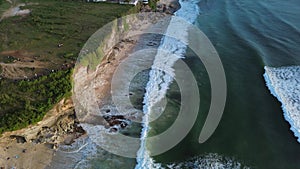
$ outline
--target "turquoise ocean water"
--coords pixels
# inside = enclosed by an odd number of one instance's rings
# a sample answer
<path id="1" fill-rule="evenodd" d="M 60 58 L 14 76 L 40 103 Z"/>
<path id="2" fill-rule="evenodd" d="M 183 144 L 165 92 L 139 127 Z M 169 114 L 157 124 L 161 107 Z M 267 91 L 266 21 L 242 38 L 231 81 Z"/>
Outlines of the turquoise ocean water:
<path id="1" fill-rule="evenodd" d="M 202 63 L 192 50 L 186 48 L 183 61 L 190 67 L 197 81 L 201 99 L 199 111 L 195 125 L 185 138 L 177 145 L 165 153 L 146 159 L 130 159 L 109 153 L 94 144 L 88 139 L 84 140 L 78 147 L 85 145 L 80 151 L 70 154 L 64 152 L 57 155 L 54 159 L 51 168 L 62 168 L 61 166 L 72 168 L 95 168 L 99 169 L 110 168 L 135 168 L 139 169 L 162 168 L 174 168 L 178 169 L 185 168 L 242 168 L 277 169 L 300 169 L 300 144 L 290 129 L 290 125 L 284 118 L 280 102 L 270 94 L 263 76 L 265 66 L 277 67 L 295 65 L 300 65 L 300 0 L 289 0 L 283 1 L 273 0 L 185 0 L 181 2 L 186 12 L 178 11 L 177 16 L 182 17 L 195 25 L 206 34 L 218 52 L 224 67 L 227 83 L 227 97 L 225 109 L 220 123 L 213 135 L 203 145 L 198 142 L 199 135 L 205 121 L 210 105 L 211 89 L 208 75 Z M 166 96 L 168 102 L 164 113 L 156 121 L 149 123 L 148 136 L 153 136 L 166 130 L 175 120 L 180 109 L 181 95 L 177 84 L 169 81 L 170 86 Z M 131 98 L 135 106 L 142 110 L 143 104 L 142 94 L 136 98 Z M 183 52 L 184 47 L 177 50 L 171 40 L 165 40 L 163 45 L 175 51 Z M 151 76 L 144 72 L 140 76 L 145 76 L 151 80 Z M 144 91 L 143 86 L 147 87 L 144 82 L 140 91 Z M 136 83 L 140 81 L 137 75 Z M 138 89 L 132 89 L 134 93 Z M 151 151 L 151 145 L 147 148 Z M 139 131 L 142 126 L 138 125 Z"/>
<path id="2" fill-rule="evenodd" d="M 295 169 L 300 168 L 300 145 L 290 129 L 289 123 L 285 121 L 280 103 L 270 93 L 263 78 L 264 66 L 270 66 L 277 67 L 295 65 L 300 65 L 300 1 L 294 0 L 281 1 L 275 0 L 203 0 L 198 3 L 200 9 L 200 13 L 195 23 L 209 38 L 217 50 L 223 63 L 227 80 L 228 92 L 225 110 L 221 121 L 213 136 L 206 142 L 200 145 L 197 141 L 208 111 L 210 102 L 210 86 L 207 74 L 201 62 L 191 51 L 187 51 L 185 62 L 189 65 L 197 79 L 201 97 L 201 105 L 196 124 L 186 138 L 178 145 L 171 150 L 159 156 L 154 157 L 155 161 L 161 163 L 166 167 L 170 166 L 182 168 L 204 168 L 210 165 L 215 165 L 219 162 L 227 165 L 219 165 L 225 168 L 242 167 L 247 166 L 251 168 L 264 168 Z M 171 124 L 172 120 L 167 120 L 151 124 L 154 130 L 165 124 Z M 180 97 L 173 92 L 177 90 L 171 87 L 168 97 L 175 100 Z M 240 163 L 236 165 L 232 163 Z"/>

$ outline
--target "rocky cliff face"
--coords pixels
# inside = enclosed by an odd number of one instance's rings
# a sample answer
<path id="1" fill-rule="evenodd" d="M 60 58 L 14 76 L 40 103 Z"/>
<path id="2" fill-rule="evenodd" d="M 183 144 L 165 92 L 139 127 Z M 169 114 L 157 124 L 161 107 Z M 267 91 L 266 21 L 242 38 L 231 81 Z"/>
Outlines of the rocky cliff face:
<path id="1" fill-rule="evenodd" d="M 93 107 L 98 110 L 98 105 L 89 105 L 94 101 L 90 98 L 97 98 L 99 102 L 107 96 L 107 91 L 110 87 L 111 76 L 118 65 L 128 54 L 132 52 L 131 50 L 139 39 L 139 36 L 143 34 L 146 29 L 148 29 L 161 19 L 167 15 L 164 14 L 151 14 L 138 14 L 122 18 L 107 25 L 99 30 L 91 37 L 82 50 L 74 71 L 74 88 L 73 93 L 75 97 L 80 99 L 81 104 L 92 109 L 87 111 L 93 111 Z M 97 96 L 87 95 L 87 93 L 96 93 Z M 92 92 L 95 89 L 102 92 Z M 79 100 L 74 99 L 75 102 Z M 94 85 L 94 88 L 90 87 Z"/>
<path id="2" fill-rule="evenodd" d="M 56 105 L 53 109 L 49 111 L 42 121 L 36 124 L 20 130 L 9 132 L 4 133 L 0 140 L 0 168 L 4 166 L 6 168 L 43 168 L 50 163 L 54 153 L 56 152 L 55 150 L 61 145 L 68 145 L 72 144 L 75 139 L 85 134 L 85 131 L 78 125 L 78 121 L 76 118 L 74 110 L 73 103 L 70 99 L 64 99 Z"/>
<path id="3" fill-rule="evenodd" d="M 86 133 L 78 123 L 88 121 L 94 123 L 101 124 L 109 128 L 110 131 L 117 131 L 117 128 L 125 128 L 130 122 L 130 118 L 133 118 L 132 114 L 129 116 L 116 111 L 115 107 L 108 107 L 104 105 L 111 105 L 110 86 L 112 75 L 121 61 L 129 55 L 132 51 L 143 32 L 148 29 L 158 29 L 158 28 L 151 28 L 154 24 L 158 22 L 163 18 L 167 19 L 166 14 L 162 13 L 158 14 L 139 14 L 132 16 L 119 19 L 107 25 L 93 35 L 89 41 L 94 43 L 90 43 L 83 48 L 74 71 L 74 101 L 88 108 L 88 110 L 77 108 L 80 112 L 75 113 L 73 101 L 70 99 L 64 99 L 60 102 L 51 110 L 47 114 L 41 122 L 23 129 L 16 131 L 4 133 L 1 139 L 9 142 L 14 139 L 19 143 L 33 142 L 39 144 L 48 144 L 55 148 L 60 144 L 71 144 L 73 140 Z M 155 38 L 157 42 L 154 43 L 155 40 L 144 39 L 145 43 L 144 45 L 149 47 L 158 46 L 160 39 Z M 100 106 L 101 112 L 101 118 L 96 118 L 97 115 L 85 113 L 98 111 Z M 167 25 L 161 25 L 160 29 L 164 29 Z M 141 115 L 133 115 L 136 117 Z M 135 112 L 139 114 L 141 112 Z"/>
<path id="4" fill-rule="evenodd" d="M 2 139 L 15 139 L 19 143 L 23 143 L 30 142 L 39 144 L 42 143 L 49 144 L 55 148 L 57 144 L 71 144 L 74 139 L 84 134 L 84 132 L 80 126 L 78 126 L 78 122 L 76 119 L 75 113 L 72 101 L 69 99 L 63 100 L 59 103 L 45 116 L 43 120 L 35 125 L 32 125 L 24 129 L 19 130 L 10 132 L 4 133 Z"/>
<path id="5" fill-rule="evenodd" d="M 141 118 L 141 111 L 137 111 L 130 113 L 127 111 L 119 111 L 112 103 L 110 87 L 112 76 L 119 65 L 129 54 L 138 50 L 149 48 L 158 48 L 162 36 L 153 35 L 141 36 L 146 30 L 151 29 L 153 33 L 156 30 L 165 30 L 170 16 L 165 13 L 172 13 L 180 7 L 175 1 L 171 3 L 164 3 L 158 6 L 158 10 L 164 13 L 148 14 L 138 14 L 134 16 L 122 18 L 108 25 L 104 28 L 94 34 L 89 41 L 90 43 L 83 48 L 78 59 L 78 62 L 74 70 L 73 102 L 71 99 L 64 99 L 51 110 L 47 114 L 41 122 L 23 129 L 16 131 L 4 133 L 0 140 L 0 147 L 6 147 L 4 150 L 0 149 L 0 165 L 5 164 L 21 164 L 18 166 L 27 167 L 23 164 L 28 164 L 28 168 L 32 167 L 31 164 L 35 164 L 35 168 L 43 168 L 50 163 L 54 152 L 51 148 L 56 148 L 61 144 L 68 145 L 72 144 L 75 139 L 86 134 L 82 126 L 86 125 L 93 126 L 102 125 L 108 132 L 113 133 L 125 128 L 134 120 Z M 13 155 L 18 153 L 25 153 L 23 154 L 13 159 L 18 161 L 10 161 Z M 35 158 L 35 163 L 28 162 L 28 157 Z M 135 93 L 126 93 L 127 96 L 137 94 Z M 145 7 L 145 11 L 151 11 Z"/>

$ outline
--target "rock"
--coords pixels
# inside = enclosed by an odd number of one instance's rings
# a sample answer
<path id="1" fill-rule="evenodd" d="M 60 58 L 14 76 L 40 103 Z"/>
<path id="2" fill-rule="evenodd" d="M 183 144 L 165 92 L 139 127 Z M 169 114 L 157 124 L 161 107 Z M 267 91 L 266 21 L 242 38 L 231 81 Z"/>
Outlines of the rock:
<path id="1" fill-rule="evenodd" d="M 120 128 L 125 128 L 128 124 L 126 122 L 122 121 L 120 125 L 122 127 Z"/>
<path id="2" fill-rule="evenodd" d="M 74 135 L 69 135 L 65 138 L 64 143 L 66 145 L 71 145 L 74 141 Z"/>
<path id="3" fill-rule="evenodd" d="M 27 142 L 25 138 L 26 137 L 15 135 L 11 135 L 10 138 L 12 139 L 16 139 L 17 143 L 26 143 Z"/>
<path id="4" fill-rule="evenodd" d="M 122 115 L 104 115 L 103 118 L 107 121 L 109 126 L 114 128 L 112 128 L 111 127 L 110 132 L 114 132 L 118 130 L 116 129 L 118 128 L 122 128 L 123 129 L 127 127 L 130 121 L 131 120 L 127 119 Z M 117 128 L 115 128 L 116 126 Z"/>
<path id="5" fill-rule="evenodd" d="M 51 149 L 54 149 L 54 144 L 48 143 L 46 143 L 45 146 Z"/>
<path id="6" fill-rule="evenodd" d="M 117 132 L 119 130 L 117 128 L 113 127 L 114 128 L 110 128 L 109 132 Z"/>

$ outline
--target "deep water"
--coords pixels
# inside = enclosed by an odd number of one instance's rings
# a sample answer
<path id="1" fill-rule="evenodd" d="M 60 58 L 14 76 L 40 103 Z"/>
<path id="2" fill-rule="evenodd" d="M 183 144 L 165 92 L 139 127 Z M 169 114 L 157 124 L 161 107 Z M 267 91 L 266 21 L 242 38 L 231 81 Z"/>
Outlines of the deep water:
<path id="1" fill-rule="evenodd" d="M 201 62 L 192 51 L 188 50 L 184 61 L 189 65 L 197 79 L 201 97 L 201 105 L 196 124 L 186 138 L 179 144 L 171 150 L 159 156 L 154 157 L 155 161 L 164 165 L 171 164 L 177 165 L 194 158 L 204 158 L 208 154 L 215 153 L 225 158 L 230 158 L 241 163 L 241 167 L 245 165 L 251 168 L 262 168 L 295 169 L 300 168 L 300 145 L 290 129 L 290 125 L 284 118 L 280 102 L 270 94 L 263 77 L 264 71 L 264 66 L 281 67 L 281 66 L 300 65 L 300 17 L 300 0 L 288 0 L 284 1 L 272 0 L 202 0 L 199 4 L 201 12 L 195 24 L 207 35 L 217 50 L 223 63 L 227 79 L 228 91 L 226 106 L 221 122 L 212 137 L 203 144 L 198 144 L 198 138 L 210 105 L 210 86 L 208 76 Z M 173 94 L 176 89 L 171 87 L 169 93 L 170 99 L 178 100 L 180 96 Z M 172 120 L 165 120 L 153 125 L 153 127 L 172 123 Z M 204 163 L 197 163 L 197 168 L 204 168 Z"/>

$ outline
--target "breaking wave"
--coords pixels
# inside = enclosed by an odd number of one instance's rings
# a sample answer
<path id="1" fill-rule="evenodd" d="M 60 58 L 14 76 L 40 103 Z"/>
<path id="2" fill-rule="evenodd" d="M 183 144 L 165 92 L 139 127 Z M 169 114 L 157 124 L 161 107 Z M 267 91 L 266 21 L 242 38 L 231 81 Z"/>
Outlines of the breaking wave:
<path id="1" fill-rule="evenodd" d="M 187 160 L 183 162 L 164 164 L 156 163 L 151 159 L 152 162 L 150 166 L 148 166 L 149 168 L 160 169 L 205 169 L 250 169 L 250 167 L 235 159 L 236 158 L 222 156 L 216 153 L 210 153 L 203 155 L 194 157 Z"/>
<path id="2" fill-rule="evenodd" d="M 162 168 L 167 169 L 180 169 L 184 168 L 195 169 L 201 168 L 220 169 L 249 169 L 250 167 L 245 166 L 245 165 L 240 162 L 239 162 L 233 158 L 226 157 L 219 155 L 215 153 L 210 153 L 202 156 L 194 157 L 184 162 L 170 164 L 166 165 L 167 166 Z"/>
<path id="3" fill-rule="evenodd" d="M 174 72 L 173 67 L 175 63 L 179 59 L 184 57 L 187 47 L 185 44 L 188 44 L 188 28 L 186 24 L 182 24 L 178 19 L 172 18 L 170 22 L 166 31 L 166 34 L 176 34 L 177 39 L 166 36 L 162 39 L 161 44 L 155 58 L 149 74 L 149 80 L 146 87 L 146 91 L 143 103 L 144 103 L 143 110 L 144 114 L 143 121 L 143 128 L 141 134 L 141 143 L 139 151 L 137 153 L 137 162 L 136 169 L 141 169 L 160 168 L 160 164 L 154 164 L 154 160 L 150 157 L 150 153 L 147 149 L 146 142 L 147 134 L 150 129 L 149 124 L 150 120 L 150 116 L 152 109 L 157 103 L 162 101 L 164 98 L 170 85 L 173 81 L 174 76 Z M 181 18 L 190 23 L 194 23 L 197 18 L 199 14 L 199 9 L 197 3 L 199 3 L 199 0 L 193 0 L 185 1 L 179 0 L 181 7 L 174 15 Z M 167 51 L 168 53 L 163 52 Z"/>
<path id="4" fill-rule="evenodd" d="M 289 67 L 283 67 L 277 68 L 269 67 L 265 67 L 265 72 L 264 76 L 266 83 L 267 86 L 271 92 L 271 94 L 275 96 L 282 104 L 282 108 L 284 113 L 284 118 L 290 123 L 291 127 L 290 129 L 293 131 L 295 136 L 298 137 L 298 141 L 300 144 L 300 66 L 291 66 Z"/>

